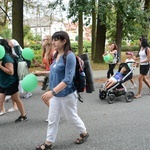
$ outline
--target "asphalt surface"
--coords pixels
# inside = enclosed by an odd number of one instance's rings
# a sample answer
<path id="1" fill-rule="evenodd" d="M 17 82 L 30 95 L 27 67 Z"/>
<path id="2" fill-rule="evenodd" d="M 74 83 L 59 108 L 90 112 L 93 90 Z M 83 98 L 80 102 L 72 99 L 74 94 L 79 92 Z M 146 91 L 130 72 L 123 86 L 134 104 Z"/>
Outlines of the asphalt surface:
<path id="1" fill-rule="evenodd" d="M 108 104 L 107 100 L 100 100 L 98 90 L 100 86 L 100 83 L 95 83 L 95 90 L 92 94 L 86 93 L 81 94 L 84 100 L 84 103 L 78 102 L 78 113 L 81 118 L 84 122 L 90 135 L 88 139 L 84 144 L 80 145 L 74 144 L 74 140 L 79 136 L 75 128 L 66 121 L 64 115 L 61 119 L 58 132 L 57 139 L 54 145 L 53 150 L 150 150 L 150 95 L 148 95 L 149 90 L 145 85 L 143 88 L 142 97 L 138 99 L 134 99 L 132 102 L 128 103 L 125 101 L 124 96 L 118 97 L 113 104 Z M 47 123 L 44 121 L 47 119 L 48 109 L 45 104 L 41 101 L 41 96 L 44 92 L 39 85 L 33 93 L 33 96 L 28 99 L 22 99 L 28 117 L 28 121 L 17 123 L 14 122 L 18 117 L 21 114 L 17 111 L 0 116 L 0 150 L 34 150 L 37 145 L 41 144 L 45 141 L 46 135 Z M 137 89 L 130 89 L 132 83 L 128 82 L 126 86 L 127 88 L 135 93 L 137 92 Z M 6 110 L 12 106 L 11 100 L 5 103 Z M 96 78 L 96 74 L 94 74 L 94 78 Z"/>

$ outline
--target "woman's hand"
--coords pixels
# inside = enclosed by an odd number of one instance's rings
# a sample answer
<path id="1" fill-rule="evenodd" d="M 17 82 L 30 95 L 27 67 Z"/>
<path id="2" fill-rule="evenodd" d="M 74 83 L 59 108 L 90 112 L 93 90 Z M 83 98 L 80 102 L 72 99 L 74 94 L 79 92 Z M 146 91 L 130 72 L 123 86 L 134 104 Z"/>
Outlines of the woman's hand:
<path id="1" fill-rule="evenodd" d="M 32 64 L 36 67 L 40 67 L 40 63 L 36 62 L 35 62 Z"/>
<path id="2" fill-rule="evenodd" d="M 41 98 L 42 98 L 43 102 L 46 103 L 53 97 L 52 91 L 47 91 L 47 92 L 43 94 Z"/>
<path id="3" fill-rule="evenodd" d="M 32 60 L 34 66 L 36 67 L 40 67 L 40 63 L 38 62 L 34 59 L 33 58 L 33 62 Z"/>

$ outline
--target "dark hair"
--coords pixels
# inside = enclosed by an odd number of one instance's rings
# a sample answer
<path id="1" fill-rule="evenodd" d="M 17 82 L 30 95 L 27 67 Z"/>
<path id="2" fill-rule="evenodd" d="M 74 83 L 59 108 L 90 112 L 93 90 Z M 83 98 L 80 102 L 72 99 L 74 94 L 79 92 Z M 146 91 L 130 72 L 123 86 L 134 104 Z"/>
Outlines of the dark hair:
<path id="1" fill-rule="evenodd" d="M 142 38 L 141 41 L 141 45 L 143 48 L 147 48 L 145 47 L 149 46 L 148 42 L 146 38 Z"/>
<path id="2" fill-rule="evenodd" d="M 143 38 L 144 40 L 145 36 L 144 35 L 141 35 L 141 37 L 139 39 L 141 42 Z"/>
<path id="3" fill-rule="evenodd" d="M 64 55 L 66 55 L 68 51 L 72 51 L 70 40 L 68 33 L 64 31 L 57 31 L 59 32 L 55 32 L 52 36 L 52 40 L 60 40 L 61 41 L 66 40 L 66 42 L 64 46 Z M 56 57 L 58 53 L 59 52 L 56 52 Z"/>
<path id="4" fill-rule="evenodd" d="M 10 46 L 7 41 L 8 40 L 2 39 L 0 39 L 0 46 L 1 44 L 4 48 L 6 53 L 8 53 L 12 55 L 12 50 Z"/>
<path id="5" fill-rule="evenodd" d="M 113 50 L 118 50 L 118 47 L 116 43 L 115 42 L 111 42 L 113 43 L 110 43 L 110 45 L 114 44 L 114 46 Z"/>

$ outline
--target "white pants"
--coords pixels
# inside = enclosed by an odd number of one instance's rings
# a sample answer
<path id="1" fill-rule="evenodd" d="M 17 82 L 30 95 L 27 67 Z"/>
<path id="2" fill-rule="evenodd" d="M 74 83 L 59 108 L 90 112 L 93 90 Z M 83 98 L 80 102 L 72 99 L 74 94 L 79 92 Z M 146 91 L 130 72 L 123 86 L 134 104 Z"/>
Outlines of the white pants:
<path id="1" fill-rule="evenodd" d="M 47 137 L 47 139 L 46 140 L 53 143 L 55 142 L 58 130 L 58 127 L 62 110 L 63 110 L 65 116 L 68 122 L 72 124 L 76 127 L 80 134 L 86 131 L 86 128 L 83 122 L 80 118 L 77 113 L 77 94 L 78 93 L 74 92 L 65 97 L 55 97 L 55 96 L 50 99 L 50 104 L 48 118 L 49 122 L 48 120 Z"/>

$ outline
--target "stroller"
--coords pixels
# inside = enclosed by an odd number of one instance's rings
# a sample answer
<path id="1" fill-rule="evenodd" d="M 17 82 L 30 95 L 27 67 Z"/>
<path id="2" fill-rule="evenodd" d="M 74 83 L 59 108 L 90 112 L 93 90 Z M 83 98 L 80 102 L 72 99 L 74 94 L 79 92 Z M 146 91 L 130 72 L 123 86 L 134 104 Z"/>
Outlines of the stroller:
<path id="1" fill-rule="evenodd" d="M 126 63 L 121 63 L 119 66 L 118 72 L 119 71 L 120 73 L 121 68 L 124 67 L 126 68 L 126 72 L 123 74 L 123 78 L 112 86 L 105 90 L 104 91 L 105 87 L 106 83 L 105 83 L 100 86 L 99 93 L 99 98 L 102 100 L 106 99 L 106 97 L 108 97 L 107 102 L 110 104 L 114 103 L 115 98 L 120 96 L 124 95 L 125 97 L 126 102 L 130 102 L 132 101 L 134 97 L 134 93 L 131 91 L 127 91 L 127 89 L 123 83 L 131 79 L 133 75 L 133 70 L 137 67 L 135 66 L 131 68 L 133 69 L 130 69 L 128 65 L 130 65 L 127 63 L 132 63 L 134 62 L 130 62 Z"/>

